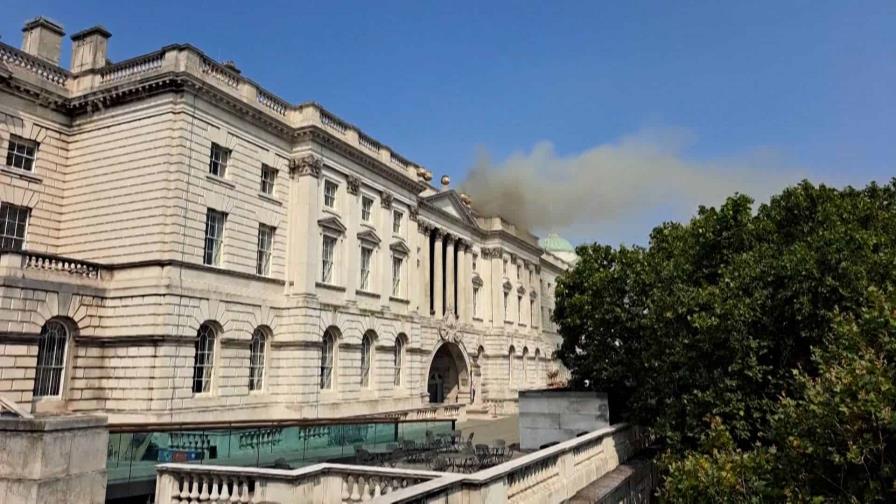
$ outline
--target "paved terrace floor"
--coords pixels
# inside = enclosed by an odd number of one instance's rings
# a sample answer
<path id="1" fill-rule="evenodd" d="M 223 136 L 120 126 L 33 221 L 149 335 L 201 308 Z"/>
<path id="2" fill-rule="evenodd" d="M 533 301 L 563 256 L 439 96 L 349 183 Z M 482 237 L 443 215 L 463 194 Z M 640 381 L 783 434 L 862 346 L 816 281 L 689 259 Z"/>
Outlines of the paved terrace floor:
<path id="1" fill-rule="evenodd" d="M 519 434 L 518 415 L 513 415 L 495 418 L 488 416 L 482 416 L 471 418 L 463 422 L 456 422 L 456 429 L 461 431 L 465 440 L 466 440 L 471 432 L 474 433 L 473 444 L 483 443 L 492 446 L 496 439 L 504 439 L 508 445 L 519 442 Z"/>

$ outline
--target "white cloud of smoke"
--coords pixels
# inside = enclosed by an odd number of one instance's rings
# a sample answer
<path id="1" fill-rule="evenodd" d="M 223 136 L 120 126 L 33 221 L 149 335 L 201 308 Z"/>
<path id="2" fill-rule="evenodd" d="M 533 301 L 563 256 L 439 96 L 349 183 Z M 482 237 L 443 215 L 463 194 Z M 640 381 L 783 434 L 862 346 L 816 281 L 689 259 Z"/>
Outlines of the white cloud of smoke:
<path id="1" fill-rule="evenodd" d="M 550 142 L 539 142 L 529 153 L 518 153 L 495 165 L 485 154 L 481 156 L 459 188 L 473 198 L 474 206 L 485 215 L 500 215 L 539 234 L 558 231 L 574 241 L 618 242 L 625 241 L 645 242 L 650 229 L 663 221 L 688 219 L 700 204 L 716 205 L 735 192 L 747 194 L 760 202 L 803 177 L 802 171 L 785 163 L 772 152 L 760 149 L 738 157 L 710 160 L 693 160 L 686 156 L 687 148 L 693 144 L 694 136 L 684 129 L 651 129 L 572 155 L 559 157 Z"/>

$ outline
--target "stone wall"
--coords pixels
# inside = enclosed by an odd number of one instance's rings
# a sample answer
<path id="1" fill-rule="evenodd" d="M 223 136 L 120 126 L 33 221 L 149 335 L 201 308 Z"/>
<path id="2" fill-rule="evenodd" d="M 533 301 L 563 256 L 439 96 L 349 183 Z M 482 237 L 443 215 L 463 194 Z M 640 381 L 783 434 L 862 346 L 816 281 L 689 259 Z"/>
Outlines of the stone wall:
<path id="1" fill-rule="evenodd" d="M 45 503 L 74 504 L 99 504 L 104 502 L 106 486 L 106 452 L 108 444 L 108 432 L 105 418 L 88 416 L 28 418 L 0 417 L 0 502 L 20 504 L 41 504 Z"/>

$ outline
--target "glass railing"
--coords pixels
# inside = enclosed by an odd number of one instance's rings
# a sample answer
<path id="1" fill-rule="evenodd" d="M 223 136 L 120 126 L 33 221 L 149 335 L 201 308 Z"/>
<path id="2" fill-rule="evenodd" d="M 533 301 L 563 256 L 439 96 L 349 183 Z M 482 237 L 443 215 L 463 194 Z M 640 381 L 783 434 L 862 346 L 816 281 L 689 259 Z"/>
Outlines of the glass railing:
<path id="1" fill-rule="evenodd" d="M 374 453 L 402 440 L 425 441 L 428 431 L 433 435 L 451 432 L 454 427 L 454 420 L 432 421 L 374 421 L 320 425 L 281 425 L 223 428 L 173 429 L 155 429 L 143 431 L 117 431 L 111 428 L 107 457 L 107 497 L 116 498 L 145 494 L 152 491 L 156 464 L 172 462 L 253 467 L 295 468 L 321 462 L 351 462 L 357 445 Z"/>

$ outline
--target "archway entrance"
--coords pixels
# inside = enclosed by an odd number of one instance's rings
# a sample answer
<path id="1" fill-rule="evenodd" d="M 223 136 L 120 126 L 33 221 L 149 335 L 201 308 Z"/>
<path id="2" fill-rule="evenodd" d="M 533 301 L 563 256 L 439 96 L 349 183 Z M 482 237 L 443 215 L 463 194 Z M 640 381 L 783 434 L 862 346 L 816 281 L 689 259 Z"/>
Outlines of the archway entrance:
<path id="1" fill-rule="evenodd" d="M 434 355 L 428 371 L 427 388 L 430 403 L 468 403 L 470 398 L 470 381 L 469 371 L 462 351 L 456 343 L 446 343 L 440 346 Z"/>

